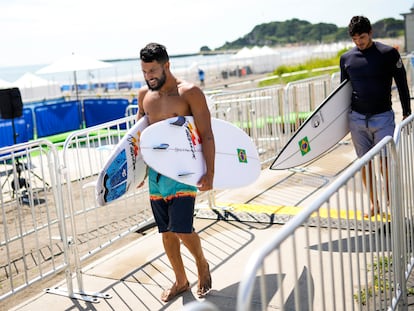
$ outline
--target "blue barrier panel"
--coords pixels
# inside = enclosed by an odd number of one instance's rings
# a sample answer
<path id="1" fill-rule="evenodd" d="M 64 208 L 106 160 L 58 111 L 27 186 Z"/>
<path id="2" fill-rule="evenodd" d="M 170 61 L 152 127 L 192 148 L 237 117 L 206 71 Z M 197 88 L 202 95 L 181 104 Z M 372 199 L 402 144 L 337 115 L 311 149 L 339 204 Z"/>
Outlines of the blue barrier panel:
<path id="1" fill-rule="evenodd" d="M 68 92 L 72 90 L 72 85 L 62 85 L 61 87 L 61 91 L 64 92 Z"/>
<path id="2" fill-rule="evenodd" d="M 132 87 L 132 83 L 130 82 L 118 82 L 118 89 L 131 89 Z"/>
<path id="3" fill-rule="evenodd" d="M 85 91 L 89 89 L 89 84 L 78 84 L 78 90 L 81 91 Z"/>
<path id="4" fill-rule="evenodd" d="M 59 97 L 61 98 L 47 99 L 46 99 L 38 101 L 28 102 L 24 102 L 24 106 L 26 107 L 30 107 L 32 108 L 36 106 L 43 105 L 59 103 L 66 101 L 64 97 Z"/>
<path id="5" fill-rule="evenodd" d="M 34 127 L 33 112 L 31 108 L 23 108 L 23 117 L 26 123 L 26 129 L 28 140 L 33 140 L 34 138 Z"/>
<path id="6" fill-rule="evenodd" d="M 109 83 L 105 83 L 104 86 L 104 87 L 106 91 L 111 90 L 116 90 L 117 88 L 117 83 L 113 82 L 107 82 Z"/>
<path id="7" fill-rule="evenodd" d="M 121 118 L 125 116 L 125 110 L 129 103 L 127 99 L 85 99 L 83 103 L 84 105 L 84 111 L 86 127 L 90 127 L 96 125 Z"/>
<path id="8" fill-rule="evenodd" d="M 141 88 L 142 85 L 141 82 L 137 81 L 133 81 L 135 82 L 132 82 L 132 88 L 137 89 Z"/>
<path id="9" fill-rule="evenodd" d="M 16 143 L 22 143 L 28 141 L 25 119 L 22 117 L 14 119 L 15 133 L 13 133 L 12 119 L 0 119 L 0 147 L 9 146 L 14 145 L 14 134 L 16 134 Z"/>
<path id="10" fill-rule="evenodd" d="M 67 101 L 69 102 L 58 103 L 49 105 L 39 106 L 34 108 L 37 130 L 37 137 L 43 137 L 66 132 L 78 129 L 80 128 L 81 122 L 79 110 L 79 101 Z"/>

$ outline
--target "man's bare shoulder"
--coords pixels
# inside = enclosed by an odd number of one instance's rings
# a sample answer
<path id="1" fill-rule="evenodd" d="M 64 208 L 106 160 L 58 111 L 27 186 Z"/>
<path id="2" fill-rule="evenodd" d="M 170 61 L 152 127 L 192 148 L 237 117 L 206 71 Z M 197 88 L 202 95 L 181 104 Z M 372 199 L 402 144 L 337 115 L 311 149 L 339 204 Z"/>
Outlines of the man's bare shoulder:
<path id="1" fill-rule="evenodd" d="M 177 86 L 181 95 L 184 95 L 190 93 L 195 93 L 202 92 L 200 88 L 195 84 L 194 83 L 183 80 L 179 80 L 181 81 L 177 81 Z"/>
<path id="2" fill-rule="evenodd" d="M 149 89 L 148 86 L 144 86 L 138 89 L 138 96 L 145 96 L 147 93 Z"/>

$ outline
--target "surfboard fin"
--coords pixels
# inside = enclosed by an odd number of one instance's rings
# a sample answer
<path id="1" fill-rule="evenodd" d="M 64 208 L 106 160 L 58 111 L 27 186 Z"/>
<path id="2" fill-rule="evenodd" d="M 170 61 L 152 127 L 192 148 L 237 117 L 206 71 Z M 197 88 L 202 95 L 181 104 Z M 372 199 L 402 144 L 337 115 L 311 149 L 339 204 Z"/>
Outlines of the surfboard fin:
<path id="1" fill-rule="evenodd" d="M 169 145 L 170 144 L 164 143 L 162 143 L 153 147 L 154 150 L 164 150 L 168 149 Z"/>
<path id="2" fill-rule="evenodd" d="M 178 116 L 176 120 L 175 121 L 170 123 L 171 125 L 182 126 L 185 124 L 186 120 L 184 116 Z"/>
<path id="3" fill-rule="evenodd" d="M 180 173 L 179 172 L 178 177 L 185 177 L 195 174 L 194 172 L 185 172 L 184 173 Z"/>

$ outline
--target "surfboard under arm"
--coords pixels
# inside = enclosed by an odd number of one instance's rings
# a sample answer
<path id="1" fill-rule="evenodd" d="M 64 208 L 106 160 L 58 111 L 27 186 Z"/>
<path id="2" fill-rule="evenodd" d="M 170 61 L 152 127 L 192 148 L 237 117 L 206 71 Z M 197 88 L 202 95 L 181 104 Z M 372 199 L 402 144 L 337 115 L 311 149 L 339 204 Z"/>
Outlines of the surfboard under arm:
<path id="1" fill-rule="evenodd" d="M 352 91 L 351 83 L 346 79 L 319 105 L 292 136 L 273 162 L 270 168 L 275 170 L 286 169 L 299 166 L 309 162 L 322 155 L 349 133 L 348 120 L 348 113 L 350 108 Z"/>
<path id="2" fill-rule="evenodd" d="M 179 116 L 155 123 L 144 130 L 141 135 L 140 146 L 144 160 L 148 166 L 153 167 L 157 172 L 183 183 L 196 186 L 201 177 L 205 174 L 206 167 L 202 149 L 202 141 L 197 130 L 192 116 Z M 250 184 L 259 177 L 261 169 L 260 159 L 255 145 L 250 137 L 241 129 L 223 120 L 212 118 L 211 122 L 215 143 L 215 170 L 213 186 L 216 189 L 224 189 L 241 187 Z"/>

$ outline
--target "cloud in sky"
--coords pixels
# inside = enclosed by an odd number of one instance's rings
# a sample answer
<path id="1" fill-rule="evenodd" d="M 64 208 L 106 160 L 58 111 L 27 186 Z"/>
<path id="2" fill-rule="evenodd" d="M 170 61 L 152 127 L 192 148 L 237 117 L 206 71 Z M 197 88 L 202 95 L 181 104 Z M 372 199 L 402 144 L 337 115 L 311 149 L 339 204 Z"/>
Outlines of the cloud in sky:
<path id="1" fill-rule="evenodd" d="M 101 0 L 18 0 L 14 1 L 0 1 L 0 27 L 2 34 L 2 40 L 0 52 L 0 66 L 36 64 L 46 64 L 73 52 L 100 59 L 136 57 L 140 48 L 150 41 L 160 42 L 166 45 L 170 54 L 190 53 L 198 52 L 201 46 L 206 45 L 213 49 L 222 45 L 227 41 L 235 40 L 251 31 L 255 25 L 275 21 L 283 21 L 293 18 L 298 18 L 314 23 L 322 22 L 335 24 L 341 27 L 346 26 L 351 16 L 359 14 L 366 15 L 373 22 L 383 18 L 392 17 L 402 19 L 401 13 L 408 13 L 413 6 L 414 1 L 402 0 L 329 0 L 291 0 L 287 1 L 271 0 L 246 1 L 242 0 L 211 0 L 207 1 L 187 0 L 161 0 L 154 2 L 145 2 L 134 0 L 119 0 L 115 1 Z"/>

